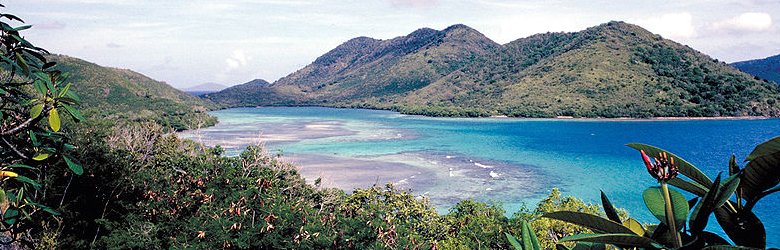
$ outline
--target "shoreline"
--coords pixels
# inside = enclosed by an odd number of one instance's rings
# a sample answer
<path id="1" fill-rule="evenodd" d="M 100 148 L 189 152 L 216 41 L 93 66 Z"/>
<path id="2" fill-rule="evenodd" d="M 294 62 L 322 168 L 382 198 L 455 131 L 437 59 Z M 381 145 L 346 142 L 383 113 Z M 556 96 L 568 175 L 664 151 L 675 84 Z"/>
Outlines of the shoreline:
<path id="1" fill-rule="evenodd" d="M 289 106 L 250 106 L 228 107 L 210 111 L 217 111 L 240 108 L 318 108 L 341 109 L 366 110 L 377 111 L 383 111 L 392 112 L 401 115 L 414 116 L 428 118 L 453 119 L 486 119 L 509 120 L 520 120 L 533 121 L 537 120 L 546 121 L 699 121 L 722 120 L 757 120 L 780 119 L 780 117 L 762 116 L 729 116 L 707 117 L 685 117 L 665 116 L 644 118 L 634 117 L 616 117 L 612 118 L 600 117 L 579 117 L 567 116 L 545 117 L 511 117 L 504 115 L 496 115 L 475 117 L 463 116 L 432 116 L 420 114 L 406 114 L 391 109 L 373 108 L 365 108 L 337 107 L 327 106 L 305 105 L 293 105 Z"/>

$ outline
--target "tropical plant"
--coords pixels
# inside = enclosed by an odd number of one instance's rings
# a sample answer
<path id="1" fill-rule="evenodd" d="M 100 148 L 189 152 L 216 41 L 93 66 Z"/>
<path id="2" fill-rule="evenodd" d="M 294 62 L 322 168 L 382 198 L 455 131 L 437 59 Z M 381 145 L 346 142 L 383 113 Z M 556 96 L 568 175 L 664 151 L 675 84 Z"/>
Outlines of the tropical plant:
<path id="1" fill-rule="evenodd" d="M 0 208 L 2 216 L 0 223 L 0 243 L 4 245 L 19 241 L 26 244 L 31 244 L 28 232 L 40 226 L 40 219 L 48 217 L 40 213 L 57 214 L 56 210 L 38 202 L 46 199 L 46 180 L 54 167 L 66 164 L 74 174 L 80 175 L 84 170 L 67 152 L 75 147 L 67 143 L 68 139 L 63 130 L 62 111 L 77 120 L 83 119 L 80 113 L 74 106 L 78 104 L 80 98 L 70 91 L 71 84 L 65 84 L 66 75 L 59 71 L 51 69 L 56 63 L 48 61 L 43 55 L 48 51 L 33 45 L 19 33 L 32 27 L 28 25 L 13 27 L 11 23 L 23 23 L 22 19 L 11 14 L 0 13 L 0 146 Z"/>
<path id="2" fill-rule="evenodd" d="M 563 211 L 550 213 L 543 216 L 580 225 L 592 229 L 596 234 L 582 234 L 562 238 L 562 242 L 572 241 L 611 244 L 620 248 L 635 247 L 650 249 L 691 249 L 708 248 L 712 249 L 737 248 L 766 248 L 765 230 L 762 223 L 751 210 L 760 199 L 780 190 L 777 185 L 780 181 L 780 136 L 757 146 L 746 159 L 747 165 L 741 169 L 737 164 L 734 156 L 730 159 L 728 177 L 722 180 L 720 174 L 713 181 L 689 162 L 665 150 L 645 144 L 631 143 L 626 146 L 639 150 L 648 172 L 659 181 L 660 186 L 647 188 L 642 194 L 648 210 L 661 222 L 656 225 L 651 225 L 646 228 L 634 220 L 620 221 L 606 195 L 602 193 L 602 203 L 608 219 L 583 213 Z M 705 231 L 709 217 L 714 213 L 721 227 L 737 246 L 731 246 L 728 241 L 714 233 Z M 668 187 L 669 184 L 698 196 L 689 201 L 679 192 Z M 691 180 L 686 180 L 677 176 L 678 172 Z M 737 200 L 729 200 L 733 195 Z"/>

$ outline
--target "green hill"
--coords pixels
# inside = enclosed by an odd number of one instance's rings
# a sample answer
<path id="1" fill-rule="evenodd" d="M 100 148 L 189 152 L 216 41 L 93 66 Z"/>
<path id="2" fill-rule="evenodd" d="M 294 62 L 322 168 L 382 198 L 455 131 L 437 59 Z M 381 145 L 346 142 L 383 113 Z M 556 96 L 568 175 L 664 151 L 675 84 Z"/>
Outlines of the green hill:
<path id="1" fill-rule="evenodd" d="M 776 83 L 780 83 L 780 55 L 776 55 L 766 58 L 732 63 L 732 67 L 733 66 L 747 73 L 760 78 L 775 82 Z"/>
<path id="2" fill-rule="evenodd" d="M 441 31 L 422 29 L 405 36 L 383 41 L 363 37 L 352 39 L 320 57 L 313 63 L 253 94 L 245 91 L 240 95 L 216 95 L 208 98 L 230 106 L 265 105 L 313 105 L 391 109 L 407 113 L 440 116 L 473 116 L 502 115 L 528 117 L 547 117 L 564 116 L 589 117 L 725 116 L 779 116 L 780 108 L 776 101 L 780 96 L 780 89 L 775 85 L 763 82 L 688 47 L 651 33 L 641 27 L 621 22 L 610 22 L 578 32 L 540 34 L 516 40 L 504 45 L 495 44 L 477 31 L 462 25 L 456 25 Z"/>
<path id="3" fill-rule="evenodd" d="M 112 120 L 147 121 L 154 121 L 163 125 L 179 130 L 211 125 L 216 122 L 215 118 L 209 116 L 206 112 L 217 107 L 212 102 L 189 95 L 166 84 L 130 70 L 105 67 L 79 59 L 62 55 L 52 55 L 49 59 L 56 62 L 59 70 L 70 73 L 69 82 L 73 82 L 73 88 L 83 101 L 80 107 L 87 116 Z"/>

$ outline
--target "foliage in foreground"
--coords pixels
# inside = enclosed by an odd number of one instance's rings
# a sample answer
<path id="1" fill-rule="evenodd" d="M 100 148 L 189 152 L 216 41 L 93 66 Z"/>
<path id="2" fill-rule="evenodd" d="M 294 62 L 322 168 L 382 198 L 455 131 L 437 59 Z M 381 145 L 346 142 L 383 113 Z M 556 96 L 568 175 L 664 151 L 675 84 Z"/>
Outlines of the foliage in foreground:
<path id="1" fill-rule="evenodd" d="M 757 146 L 745 160 L 747 164 L 741 169 L 733 155 L 729 162 L 728 177 L 722 180 L 720 173 L 713 181 L 689 162 L 663 149 L 643 144 L 633 143 L 627 146 L 639 150 L 649 173 L 660 182 L 660 187 L 650 187 L 643 192 L 643 198 L 648 209 L 661 222 L 645 227 L 633 220 L 621 220 L 608 198 L 602 192 L 602 202 L 607 218 L 598 217 L 588 213 L 560 211 L 545 214 L 544 217 L 572 223 L 593 230 L 597 234 L 580 234 L 562 238 L 561 242 L 580 242 L 576 247 L 595 247 L 604 248 L 607 243 L 619 248 L 670 249 L 766 249 L 766 233 L 763 223 L 752 211 L 755 204 L 763 198 L 780 190 L 780 140 L 779 136 Z M 521 240 L 507 233 L 506 237 L 516 249 L 541 249 L 535 235 L 524 225 L 521 232 Z M 713 232 L 704 231 L 711 214 L 714 214 L 721 228 L 736 245 L 732 246 L 729 242 Z M 668 187 L 669 184 L 698 196 L 688 201 L 681 193 Z M 691 180 L 678 178 L 678 172 Z M 560 245 L 556 248 L 567 249 Z"/>
<path id="2" fill-rule="evenodd" d="M 162 249 L 172 248 L 305 249 L 384 249 L 388 248 L 451 249 L 508 248 L 510 243 L 502 235 L 519 232 L 520 218 L 531 221 L 531 225 L 546 233 L 552 222 L 555 237 L 590 231 L 540 217 L 543 211 L 571 210 L 576 211 L 597 211 L 597 207 L 570 197 L 562 197 L 557 189 L 534 210 L 525 209 L 508 219 L 500 206 L 471 201 L 463 201 L 452 208 L 448 214 L 440 215 L 423 199 L 389 185 L 355 190 L 350 195 L 336 189 L 320 189 L 305 182 L 294 167 L 257 147 L 250 147 L 238 157 L 223 157 L 220 147 L 209 149 L 171 135 L 165 135 L 159 125 L 148 123 L 139 128 L 115 126 L 107 122 L 91 121 L 79 128 L 77 135 L 80 153 L 91 165 L 84 176 L 73 181 L 72 188 L 77 197 L 67 203 L 62 215 L 63 225 L 58 238 L 59 248 Z M 543 244 L 554 246 L 554 238 L 542 238 Z"/>
<path id="3" fill-rule="evenodd" d="M 67 189 L 49 186 L 52 176 L 82 174 L 83 170 L 70 153 L 74 147 L 65 133 L 67 118 L 72 118 L 77 121 L 83 119 L 76 106 L 81 99 L 70 89 L 72 85 L 66 82 L 68 75 L 51 68 L 56 64 L 45 59 L 47 51 L 32 44 L 22 36 L 20 32 L 32 27 L 28 25 L 13 27 L 15 23 L 23 23 L 22 19 L 10 14 L 0 13 L 0 217 L 0 244 L 14 247 L 31 246 L 38 240 L 29 235 L 40 233 L 42 228 L 48 225 L 53 216 L 58 214 L 52 207 L 53 202 L 44 202 L 59 192 L 66 193 Z"/>

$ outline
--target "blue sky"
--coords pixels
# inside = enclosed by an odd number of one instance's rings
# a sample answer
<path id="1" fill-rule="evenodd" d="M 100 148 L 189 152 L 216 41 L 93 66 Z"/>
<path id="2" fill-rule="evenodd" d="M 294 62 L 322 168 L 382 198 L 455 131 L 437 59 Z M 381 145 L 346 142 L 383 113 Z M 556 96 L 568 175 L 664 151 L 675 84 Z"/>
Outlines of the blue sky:
<path id="1" fill-rule="evenodd" d="M 435 0 L 372 0 L 350 1 L 284 0 L 154 0 L 1 0 L 7 7 L 4 11 L 18 15 L 35 26 L 25 34 L 28 40 L 55 53 L 70 55 L 106 66 L 132 69 L 177 87 L 185 87 L 212 81 L 230 86 L 258 78 L 273 81 L 307 65 L 321 55 L 348 39 L 359 36 L 387 39 L 407 34 L 421 27 L 441 29 L 458 22 L 473 27 L 498 43 L 505 43 L 540 32 L 576 31 L 613 20 L 620 20 L 636 24 L 665 37 L 690 46 L 715 58 L 729 62 L 766 57 L 780 53 L 780 31 L 776 19 L 780 17 L 780 0 L 698 0 L 622 1 L 606 0 L 584 1 L 536 0 L 511 1 L 495 0 L 467 0 L 457 1 Z"/>

